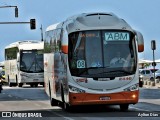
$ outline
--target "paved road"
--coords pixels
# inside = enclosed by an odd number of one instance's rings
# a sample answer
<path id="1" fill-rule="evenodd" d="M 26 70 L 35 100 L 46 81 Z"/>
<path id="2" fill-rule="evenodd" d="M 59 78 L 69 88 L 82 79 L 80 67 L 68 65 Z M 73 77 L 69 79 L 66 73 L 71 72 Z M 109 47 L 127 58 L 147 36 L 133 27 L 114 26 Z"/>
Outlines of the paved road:
<path id="1" fill-rule="evenodd" d="M 78 120 L 97 120 L 113 119 L 119 119 L 119 120 L 123 119 L 129 120 L 127 119 L 134 120 L 136 116 L 136 119 L 140 119 L 144 120 L 149 119 L 147 120 L 154 119 L 160 119 L 160 108 L 160 89 L 154 89 L 148 88 L 150 89 L 142 88 L 140 90 L 140 99 L 138 104 L 134 105 L 130 105 L 129 111 L 127 112 L 120 112 L 119 106 L 114 105 L 110 106 L 86 106 L 80 107 L 71 112 L 67 112 L 63 111 L 60 107 L 51 107 L 49 103 L 49 99 L 47 95 L 45 94 L 44 89 L 43 87 L 34 88 L 30 88 L 30 86 L 24 86 L 23 88 L 13 87 L 11 88 L 7 86 L 4 86 L 4 89 L 0 95 L 0 111 L 4 112 L 5 111 L 17 111 L 17 113 L 28 112 L 35 113 L 40 116 L 41 114 L 42 118 L 40 119 L 46 119 L 46 117 L 48 117 L 47 119 L 53 119 L 53 118 L 57 120 L 59 119 Z M 156 116 L 156 117 L 146 117 L 144 118 L 144 116 L 152 116 Z M 7 118 L 2 118 L 5 119 L 9 119 Z M 13 118 L 16 119 L 20 119 L 18 118 Z M 27 119 L 31 119 L 29 118 L 24 118 Z M 157 115 L 159 116 L 158 118 Z"/>

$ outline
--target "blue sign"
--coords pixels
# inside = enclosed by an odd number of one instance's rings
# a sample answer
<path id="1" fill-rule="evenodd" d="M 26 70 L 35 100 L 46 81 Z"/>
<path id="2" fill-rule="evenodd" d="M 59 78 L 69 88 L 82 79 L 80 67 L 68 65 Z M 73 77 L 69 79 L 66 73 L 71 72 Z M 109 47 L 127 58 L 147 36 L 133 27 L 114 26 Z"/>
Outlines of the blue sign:
<path id="1" fill-rule="evenodd" d="M 122 40 L 126 41 L 129 41 L 130 37 L 130 34 L 127 32 L 106 32 L 105 35 L 105 39 L 106 41 L 119 40 L 124 41 Z"/>

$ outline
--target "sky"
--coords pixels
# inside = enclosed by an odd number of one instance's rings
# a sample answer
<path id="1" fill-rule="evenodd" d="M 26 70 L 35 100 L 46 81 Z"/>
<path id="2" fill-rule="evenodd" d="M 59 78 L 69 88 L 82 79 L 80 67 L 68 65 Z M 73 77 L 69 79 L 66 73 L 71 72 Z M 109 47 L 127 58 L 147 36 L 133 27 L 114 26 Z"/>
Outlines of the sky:
<path id="1" fill-rule="evenodd" d="M 153 52 L 151 49 L 151 40 L 156 40 L 155 59 L 160 59 L 160 13 L 159 15 L 160 7 L 160 0 L 0 0 L 0 6 L 6 6 L 10 5 L 13 6 L 17 6 L 19 11 L 19 17 L 15 19 L 14 8 L 0 8 L 0 22 L 29 22 L 32 18 L 36 19 L 36 30 L 30 30 L 30 24 L 0 24 L 0 62 L 4 60 L 4 48 L 8 45 L 12 43 L 17 41 L 30 40 L 41 40 L 41 32 L 40 27 L 43 26 L 43 33 L 45 30 L 49 25 L 64 21 L 70 16 L 82 13 L 93 12 L 111 12 L 115 14 L 119 17 L 125 19 L 130 26 L 134 29 L 139 31 L 143 34 L 144 40 L 144 52 L 139 54 L 139 59 L 146 59 L 153 60 Z"/>

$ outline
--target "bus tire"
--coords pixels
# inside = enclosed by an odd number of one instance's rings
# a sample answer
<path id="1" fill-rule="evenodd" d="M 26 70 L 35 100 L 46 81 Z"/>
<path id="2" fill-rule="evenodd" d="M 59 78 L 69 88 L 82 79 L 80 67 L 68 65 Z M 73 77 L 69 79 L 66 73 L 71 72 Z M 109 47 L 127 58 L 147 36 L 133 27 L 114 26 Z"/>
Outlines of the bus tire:
<path id="1" fill-rule="evenodd" d="M 70 112 L 71 110 L 71 106 L 67 103 L 66 103 L 64 99 L 64 95 L 63 86 L 61 84 L 61 97 L 62 101 L 61 104 L 62 102 L 62 107 L 65 111 Z"/>
<path id="2" fill-rule="evenodd" d="M 120 110 L 123 111 L 128 111 L 129 105 L 130 104 L 121 104 L 120 106 Z"/>
<path id="3" fill-rule="evenodd" d="M 9 87 L 12 87 L 13 85 L 13 83 L 9 82 Z"/>
<path id="4" fill-rule="evenodd" d="M 12 87 L 12 83 L 9 83 L 9 87 Z"/>
<path id="5" fill-rule="evenodd" d="M 50 95 L 50 102 L 51 106 L 58 106 L 58 101 L 52 98 L 51 97 Z"/>
<path id="6" fill-rule="evenodd" d="M 63 109 L 68 112 L 71 112 L 72 110 L 72 105 L 71 107 L 68 103 L 64 102 L 63 101 L 64 106 L 63 104 Z"/>
<path id="7" fill-rule="evenodd" d="M 34 85 L 32 84 L 30 84 L 30 87 L 34 87 Z"/>

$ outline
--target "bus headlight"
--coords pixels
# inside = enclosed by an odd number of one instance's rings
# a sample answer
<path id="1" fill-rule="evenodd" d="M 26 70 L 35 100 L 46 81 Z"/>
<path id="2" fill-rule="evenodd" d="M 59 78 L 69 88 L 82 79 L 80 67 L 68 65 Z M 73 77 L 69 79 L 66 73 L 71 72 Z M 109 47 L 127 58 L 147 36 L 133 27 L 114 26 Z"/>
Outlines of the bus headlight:
<path id="1" fill-rule="evenodd" d="M 131 86 L 123 90 L 126 91 L 134 91 L 139 89 L 139 84 L 135 84 Z"/>
<path id="2" fill-rule="evenodd" d="M 80 89 L 72 86 L 70 84 L 69 86 L 69 90 L 70 92 L 79 93 L 85 93 L 85 90 Z"/>

